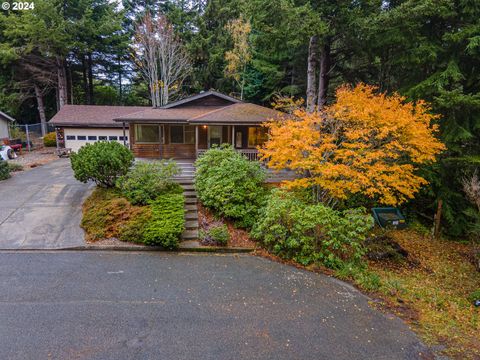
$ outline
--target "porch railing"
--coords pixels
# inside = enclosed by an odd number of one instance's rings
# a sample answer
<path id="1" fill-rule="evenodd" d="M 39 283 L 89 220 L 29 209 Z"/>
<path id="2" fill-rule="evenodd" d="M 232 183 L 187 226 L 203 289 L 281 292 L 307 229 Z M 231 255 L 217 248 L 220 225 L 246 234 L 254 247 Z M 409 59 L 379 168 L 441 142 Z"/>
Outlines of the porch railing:
<path id="1" fill-rule="evenodd" d="M 259 159 L 258 151 L 255 149 L 234 149 L 238 152 L 246 157 L 247 157 L 248 160 L 253 161 L 258 161 Z M 197 158 L 204 154 L 207 150 L 208 149 L 198 149 L 196 153 L 197 153 Z"/>

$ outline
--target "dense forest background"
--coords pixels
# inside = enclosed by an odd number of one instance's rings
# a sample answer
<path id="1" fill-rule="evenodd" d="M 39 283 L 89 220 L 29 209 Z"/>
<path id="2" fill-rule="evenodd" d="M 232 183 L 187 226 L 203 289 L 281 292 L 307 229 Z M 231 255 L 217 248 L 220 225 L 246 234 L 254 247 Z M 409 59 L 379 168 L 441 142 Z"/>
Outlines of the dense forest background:
<path id="1" fill-rule="evenodd" d="M 440 115 L 441 137 L 448 147 L 435 165 L 421 171 L 431 184 L 406 208 L 408 213 L 430 224 L 441 199 L 443 204 L 444 232 L 453 237 L 467 236 L 480 223 L 462 190 L 461 179 L 480 167 L 480 2 L 476 0 L 368 0 L 364 1 L 296 0 L 188 0 L 155 1 L 124 0 L 120 3 L 106 0 L 35 0 L 35 10 L 0 12 L 0 110 L 7 112 L 23 123 L 36 123 L 50 119 L 63 104 L 134 105 L 150 105 L 149 87 L 138 70 L 133 42 L 136 23 L 149 13 L 155 16 L 161 13 L 168 19 L 190 58 L 191 69 L 176 96 L 181 96 L 211 89 L 238 96 L 242 95 L 245 100 L 269 106 L 277 94 L 305 98 L 308 107 L 332 102 L 335 88 L 344 83 L 351 84 L 362 82 L 378 86 L 382 92 L 398 92 L 411 100 L 424 99 L 432 104 L 432 111 Z M 229 53 L 245 54 L 241 59 L 240 75 L 229 72 Z M 244 26 L 236 34 L 231 25 L 235 20 Z M 238 36 L 244 34 L 245 42 L 238 42 Z"/>

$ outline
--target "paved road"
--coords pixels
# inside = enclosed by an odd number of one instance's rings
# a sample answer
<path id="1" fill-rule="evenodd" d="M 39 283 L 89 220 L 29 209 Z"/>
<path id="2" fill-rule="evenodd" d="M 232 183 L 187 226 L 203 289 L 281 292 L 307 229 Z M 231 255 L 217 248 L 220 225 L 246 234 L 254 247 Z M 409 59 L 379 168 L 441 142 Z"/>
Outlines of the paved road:
<path id="1" fill-rule="evenodd" d="M 0 182 L 0 249 L 38 249 L 49 249 L 70 247 L 84 244 L 84 235 L 82 230 L 79 226 L 81 219 L 81 205 L 91 186 L 75 181 L 68 159 L 61 159 L 40 167 L 18 174 L 7 180 Z"/>
<path id="2" fill-rule="evenodd" d="M 88 252 L 59 251 L 53 252 L 0 252 L 0 359 L 9 359 L 271 359 L 419 359 L 426 350 L 413 333 L 398 319 L 371 309 L 367 303 L 368 299 L 348 285 L 322 275 L 310 273 L 249 255 L 195 255 L 160 253 Z"/>

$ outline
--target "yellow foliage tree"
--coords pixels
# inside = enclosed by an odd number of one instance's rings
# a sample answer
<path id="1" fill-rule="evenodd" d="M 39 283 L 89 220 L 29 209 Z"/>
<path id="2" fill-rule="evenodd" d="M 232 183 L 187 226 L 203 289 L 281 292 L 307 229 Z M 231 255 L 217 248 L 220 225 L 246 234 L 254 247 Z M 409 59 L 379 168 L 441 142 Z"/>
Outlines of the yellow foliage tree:
<path id="1" fill-rule="evenodd" d="M 287 187 L 315 187 L 320 189 L 319 200 L 334 199 L 338 200 L 345 199 L 354 194 L 362 194 L 386 205 L 396 205 L 412 198 L 427 181 L 416 174 L 417 167 L 422 164 L 435 161 L 436 155 L 446 148 L 436 137 L 437 126 L 431 122 L 439 117 L 430 113 L 430 106 L 423 101 L 407 102 L 405 98 L 397 94 L 389 96 L 377 92 L 377 87 L 360 84 L 355 87 L 343 86 L 336 90 L 336 102 L 321 112 L 308 113 L 302 108 L 297 108 L 291 116 L 273 120 L 265 124 L 269 131 L 269 139 L 260 151 L 263 159 L 267 161 L 270 168 L 277 169 L 289 168 L 301 175 L 298 179 L 285 182 Z"/>
<path id="2" fill-rule="evenodd" d="M 225 75 L 234 79 L 240 87 L 241 94 L 241 98 L 243 101 L 243 95 L 245 83 L 245 77 L 246 67 L 252 57 L 249 41 L 249 37 L 251 32 L 251 24 L 241 16 L 240 18 L 232 20 L 226 25 L 226 29 L 232 37 L 234 48 L 225 53 L 226 66 L 225 71 Z"/>

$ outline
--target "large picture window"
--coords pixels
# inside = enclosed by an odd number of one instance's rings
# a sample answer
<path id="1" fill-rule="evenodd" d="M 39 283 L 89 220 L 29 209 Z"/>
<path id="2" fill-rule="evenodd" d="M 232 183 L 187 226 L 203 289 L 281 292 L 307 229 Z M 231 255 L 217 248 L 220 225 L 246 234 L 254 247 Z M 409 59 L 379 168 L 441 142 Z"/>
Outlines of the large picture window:
<path id="1" fill-rule="evenodd" d="M 194 144 L 195 140 L 195 127 L 188 125 L 175 125 L 170 127 L 170 142 L 173 144 Z"/>
<path id="2" fill-rule="evenodd" d="M 154 125 L 136 124 L 135 127 L 135 141 L 139 143 L 159 143 L 160 141 L 160 128 L 158 125 Z"/>
<path id="3" fill-rule="evenodd" d="M 262 127 L 249 127 L 248 130 L 248 148 L 252 148 L 263 145 L 266 141 L 268 137 L 267 133 L 267 129 Z"/>

